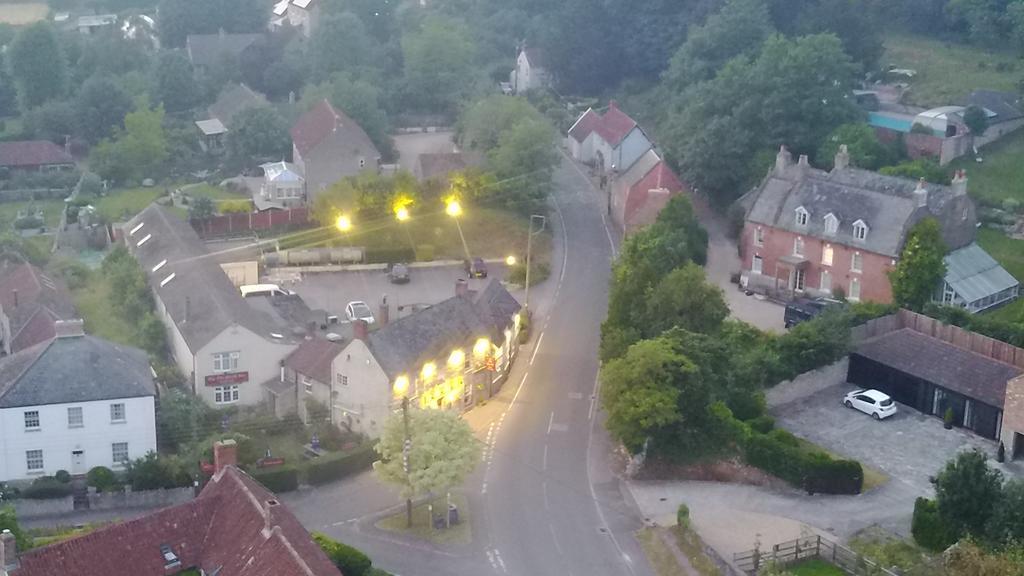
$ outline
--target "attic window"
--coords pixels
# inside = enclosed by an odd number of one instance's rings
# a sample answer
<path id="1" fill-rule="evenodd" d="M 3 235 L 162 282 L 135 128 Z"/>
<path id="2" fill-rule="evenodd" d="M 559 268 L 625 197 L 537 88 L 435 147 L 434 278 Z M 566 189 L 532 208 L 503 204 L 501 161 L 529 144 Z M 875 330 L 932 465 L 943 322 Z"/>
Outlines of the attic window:
<path id="1" fill-rule="evenodd" d="M 135 226 L 130 230 L 129 235 L 130 236 L 132 236 L 137 232 L 144 226 L 144 222 L 141 222 Z"/>
<path id="2" fill-rule="evenodd" d="M 868 232 L 868 228 L 866 224 L 861 220 L 857 220 L 853 225 L 853 231 L 854 239 L 862 241 L 866 239 L 866 236 Z"/>
<path id="3" fill-rule="evenodd" d="M 148 234 L 140 240 L 138 242 L 136 247 L 140 247 L 152 238 L 152 234 Z"/>
<path id="4" fill-rule="evenodd" d="M 838 218 L 834 214 L 830 213 L 824 217 L 825 231 L 828 234 L 834 234 L 837 232 L 839 223 Z"/>
<path id="5" fill-rule="evenodd" d="M 164 259 L 154 266 L 151 271 L 155 273 L 167 264 L 167 260 L 165 259 Z"/>
<path id="6" fill-rule="evenodd" d="M 176 273 L 172 273 L 162 280 L 158 286 L 163 287 L 176 277 Z"/>
<path id="7" fill-rule="evenodd" d="M 180 560 L 172 550 L 169 545 L 164 544 L 160 546 L 160 551 L 165 561 L 165 569 L 174 568 L 180 566 L 181 564 Z"/>
<path id="8" fill-rule="evenodd" d="M 796 224 L 802 227 L 806 227 L 808 222 L 809 214 L 807 210 L 801 206 L 796 209 Z"/>

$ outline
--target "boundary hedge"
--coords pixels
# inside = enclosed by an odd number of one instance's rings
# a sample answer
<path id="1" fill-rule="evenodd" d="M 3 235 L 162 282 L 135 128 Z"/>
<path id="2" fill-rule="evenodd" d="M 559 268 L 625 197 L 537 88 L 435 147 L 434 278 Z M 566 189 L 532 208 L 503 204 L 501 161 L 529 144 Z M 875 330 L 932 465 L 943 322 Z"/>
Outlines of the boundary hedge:
<path id="1" fill-rule="evenodd" d="M 746 443 L 745 450 L 747 462 L 811 493 L 840 494 L 858 494 L 862 492 L 864 476 L 861 463 L 851 460 L 837 460 L 824 453 L 807 453 L 793 443 L 785 440 L 775 430 L 772 435 L 752 433 Z"/>
<path id="2" fill-rule="evenodd" d="M 340 479 L 368 468 L 377 460 L 378 456 L 373 443 L 367 443 L 353 451 L 345 454 L 334 454 L 321 457 L 309 462 L 306 466 L 305 481 L 312 485 L 319 485 Z"/>

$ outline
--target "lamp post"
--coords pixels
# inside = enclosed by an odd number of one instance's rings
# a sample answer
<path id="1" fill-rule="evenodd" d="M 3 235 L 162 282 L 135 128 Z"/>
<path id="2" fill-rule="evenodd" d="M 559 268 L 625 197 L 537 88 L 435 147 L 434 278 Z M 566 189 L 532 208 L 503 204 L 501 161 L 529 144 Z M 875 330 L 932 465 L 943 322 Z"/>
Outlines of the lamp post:
<path id="1" fill-rule="evenodd" d="M 403 470 L 406 476 L 407 485 L 410 483 L 410 465 L 409 461 L 411 448 L 411 440 L 409 422 L 409 399 L 408 395 L 409 381 L 407 376 L 401 375 L 396 378 L 393 388 L 395 393 L 402 396 L 402 404 L 401 402 L 403 416 L 404 438 L 402 455 L 403 461 Z M 407 527 L 411 528 L 412 520 L 412 501 L 411 496 L 406 498 Z"/>
<path id="2" fill-rule="evenodd" d="M 537 234 L 543 231 L 546 226 L 546 217 L 541 215 L 531 215 L 529 225 L 527 252 L 526 263 L 524 308 L 529 312 L 529 298 L 530 278 L 532 243 L 532 237 Z M 533 226 L 534 219 L 540 219 L 541 227 L 534 233 Z"/>
<path id="3" fill-rule="evenodd" d="M 466 256 L 467 261 L 471 262 L 472 259 L 470 255 L 469 249 L 459 222 L 459 218 L 462 214 L 462 209 L 460 204 L 455 197 L 451 197 L 446 200 L 446 213 L 454 219 L 455 221 Z"/>

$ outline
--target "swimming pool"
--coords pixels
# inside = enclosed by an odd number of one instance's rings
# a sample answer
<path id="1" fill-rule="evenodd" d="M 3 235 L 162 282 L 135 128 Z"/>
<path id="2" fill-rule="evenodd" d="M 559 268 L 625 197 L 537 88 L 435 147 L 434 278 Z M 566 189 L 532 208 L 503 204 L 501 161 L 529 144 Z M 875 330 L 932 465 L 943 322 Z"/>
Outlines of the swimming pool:
<path id="1" fill-rule="evenodd" d="M 892 116 L 881 113 L 873 112 L 869 112 L 868 117 L 868 123 L 872 126 L 890 129 L 898 132 L 909 133 L 913 124 L 912 121 L 904 118 Z"/>

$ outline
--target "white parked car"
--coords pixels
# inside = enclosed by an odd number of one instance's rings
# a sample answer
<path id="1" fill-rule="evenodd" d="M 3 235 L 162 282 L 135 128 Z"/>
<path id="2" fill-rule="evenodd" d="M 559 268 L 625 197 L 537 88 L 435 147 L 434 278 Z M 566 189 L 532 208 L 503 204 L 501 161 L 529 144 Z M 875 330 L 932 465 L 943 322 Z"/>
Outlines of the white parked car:
<path id="1" fill-rule="evenodd" d="M 874 389 L 861 389 L 846 394 L 843 402 L 846 407 L 856 409 L 870 415 L 877 420 L 883 419 L 896 414 L 897 407 L 894 401 L 886 394 Z"/>
<path id="2" fill-rule="evenodd" d="M 346 309 L 346 315 L 349 321 L 362 320 L 369 324 L 374 324 L 375 320 L 373 315 L 369 307 L 365 302 L 359 301 L 352 301 L 347 304 Z"/>

